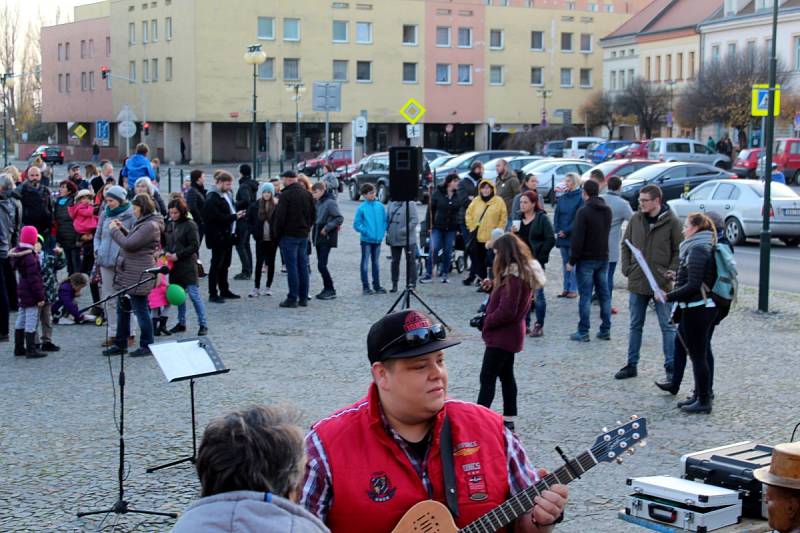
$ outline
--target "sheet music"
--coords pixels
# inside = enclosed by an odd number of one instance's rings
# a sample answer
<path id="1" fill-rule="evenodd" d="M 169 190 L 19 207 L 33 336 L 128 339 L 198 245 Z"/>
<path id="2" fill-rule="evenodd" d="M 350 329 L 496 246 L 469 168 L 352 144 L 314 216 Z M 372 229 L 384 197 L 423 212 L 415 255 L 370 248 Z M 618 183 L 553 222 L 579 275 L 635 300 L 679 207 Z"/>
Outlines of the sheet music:
<path id="1" fill-rule="evenodd" d="M 214 372 L 218 369 L 207 351 L 199 345 L 199 341 L 192 340 L 185 342 L 172 342 L 149 345 L 153 354 L 168 382 L 187 377 Z"/>
<path id="2" fill-rule="evenodd" d="M 644 273 L 652 290 L 656 294 L 661 290 L 646 260 L 640 250 L 633 245 L 628 239 L 625 239 L 625 243 L 630 249 L 636 261 Z"/>

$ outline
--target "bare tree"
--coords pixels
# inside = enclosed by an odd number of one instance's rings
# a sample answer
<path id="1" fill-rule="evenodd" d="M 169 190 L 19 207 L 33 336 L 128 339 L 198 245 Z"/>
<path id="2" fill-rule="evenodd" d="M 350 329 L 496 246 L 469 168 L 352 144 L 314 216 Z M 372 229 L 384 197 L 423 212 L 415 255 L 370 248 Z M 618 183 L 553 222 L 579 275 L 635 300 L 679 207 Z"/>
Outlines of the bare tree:
<path id="1" fill-rule="evenodd" d="M 40 47 L 39 47 L 41 28 L 43 21 L 40 14 L 38 20 L 30 21 L 26 35 L 20 63 L 23 75 L 18 79 L 18 102 L 16 112 L 16 126 L 19 131 L 28 131 L 40 121 L 41 85 L 41 80 L 39 71 L 41 62 Z"/>
<path id="2" fill-rule="evenodd" d="M 599 90 L 591 95 L 580 108 L 579 113 L 586 117 L 587 126 L 591 129 L 602 126 L 608 130 L 608 139 L 612 140 L 614 130 L 617 124 L 619 124 L 622 118 L 618 111 L 618 107 L 615 98 L 606 92 Z"/>
<path id="3" fill-rule="evenodd" d="M 618 112 L 622 115 L 630 115 L 635 116 L 643 133 L 646 138 L 652 138 L 653 130 L 662 123 L 669 109 L 670 96 L 668 91 L 662 86 L 651 83 L 641 78 L 637 78 L 630 83 L 617 98 L 616 105 Z"/>
<path id="4" fill-rule="evenodd" d="M 525 132 L 516 133 L 508 137 L 503 144 L 503 149 L 525 150 L 533 154 L 540 152 L 544 143 L 548 141 L 557 140 L 562 140 L 572 136 L 581 135 L 580 130 L 573 126 L 550 125 L 552 126 L 537 126 Z"/>
<path id="5" fill-rule="evenodd" d="M 0 8 L 0 67 L 4 73 L 12 73 L 15 69 L 17 54 L 17 44 L 19 20 L 19 10 L 17 6 L 11 7 L 12 2 L 4 2 L 2 8 Z M 16 117 L 16 108 L 15 89 L 14 85 L 0 87 L 2 94 L 2 104 L 4 112 L 11 118 Z M 14 129 L 9 127 L 9 137 L 13 137 L 10 134 Z"/>

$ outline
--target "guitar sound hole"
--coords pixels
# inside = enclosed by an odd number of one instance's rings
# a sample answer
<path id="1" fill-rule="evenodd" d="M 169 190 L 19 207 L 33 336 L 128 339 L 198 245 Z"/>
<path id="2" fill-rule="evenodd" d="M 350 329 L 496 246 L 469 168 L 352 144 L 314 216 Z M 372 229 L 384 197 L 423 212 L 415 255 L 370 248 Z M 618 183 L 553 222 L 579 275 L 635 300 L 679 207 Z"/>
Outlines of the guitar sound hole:
<path id="1" fill-rule="evenodd" d="M 439 523 L 435 519 L 435 518 L 432 514 L 428 513 L 414 521 L 414 531 L 418 531 L 422 533 L 435 533 L 440 531 L 439 527 Z"/>

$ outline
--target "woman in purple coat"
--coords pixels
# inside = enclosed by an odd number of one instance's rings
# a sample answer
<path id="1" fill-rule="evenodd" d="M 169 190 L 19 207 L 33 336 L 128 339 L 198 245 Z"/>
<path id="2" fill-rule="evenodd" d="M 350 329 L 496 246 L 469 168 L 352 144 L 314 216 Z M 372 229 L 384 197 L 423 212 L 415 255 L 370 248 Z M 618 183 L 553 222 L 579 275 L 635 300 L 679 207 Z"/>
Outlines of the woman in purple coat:
<path id="1" fill-rule="evenodd" d="M 17 292 L 19 311 L 15 326 L 15 355 L 30 358 L 46 357 L 46 353 L 36 350 L 35 337 L 38 324 L 39 308 L 45 304 L 45 294 L 42 274 L 38 256 L 34 249 L 38 236 L 36 228 L 32 226 L 23 226 L 20 232 L 19 243 L 9 254 L 12 267 L 18 274 Z"/>

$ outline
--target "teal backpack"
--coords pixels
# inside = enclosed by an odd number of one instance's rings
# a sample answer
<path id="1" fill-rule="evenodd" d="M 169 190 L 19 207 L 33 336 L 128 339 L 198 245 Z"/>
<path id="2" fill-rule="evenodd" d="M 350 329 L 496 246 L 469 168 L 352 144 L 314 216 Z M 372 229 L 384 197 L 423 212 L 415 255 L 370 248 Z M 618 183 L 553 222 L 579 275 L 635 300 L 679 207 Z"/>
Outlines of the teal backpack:
<path id="1" fill-rule="evenodd" d="M 717 273 L 716 281 L 711 289 L 711 297 L 719 309 L 720 315 L 717 320 L 720 320 L 728 314 L 732 305 L 735 304 L 738 294 L 738 272 L 736 262 L 733 251 L 730 246 L 716 244 L 712 249 L 716 267 Z"/>

